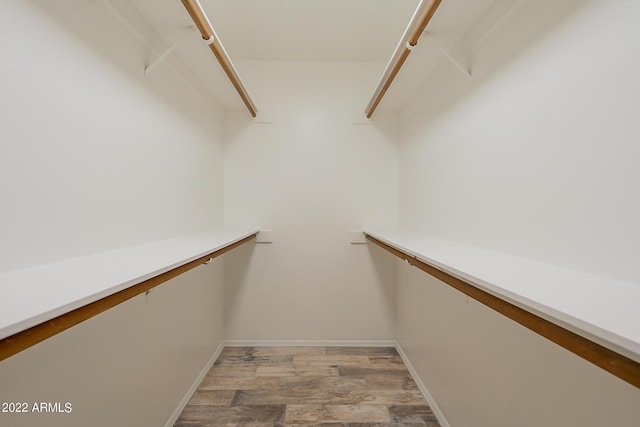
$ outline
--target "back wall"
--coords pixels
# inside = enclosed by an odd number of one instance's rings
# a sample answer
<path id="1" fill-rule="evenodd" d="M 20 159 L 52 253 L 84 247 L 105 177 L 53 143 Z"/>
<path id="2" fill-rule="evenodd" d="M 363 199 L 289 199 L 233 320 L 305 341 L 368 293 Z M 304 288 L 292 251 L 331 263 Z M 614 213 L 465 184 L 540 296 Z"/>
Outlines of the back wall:
<path id="1" fill-rule="evenodd" d="M 350 245 L 349 230 L 370 227 L 392 227 L 396 225 L 398 200 L 397 129 L 392 118 L 381 118 L 372 124 L 357 124 L 384 65 L 378 64 L 279 62 L 238 62 L 238 68 L 263 114 L 257 118 L 271 123 L 251 124 L 246 113 L 230 114 L 225 121 L 225 225 L 230 228 L 252 225 L 274 231 L 274 242 L 245 249 L 241 256 L 230 256 L 225 266 L 226 339 L 239 340 L 374 340 L 394 338 L 395 266 L 391 259 L 373 256 L 364 245 Z"/>

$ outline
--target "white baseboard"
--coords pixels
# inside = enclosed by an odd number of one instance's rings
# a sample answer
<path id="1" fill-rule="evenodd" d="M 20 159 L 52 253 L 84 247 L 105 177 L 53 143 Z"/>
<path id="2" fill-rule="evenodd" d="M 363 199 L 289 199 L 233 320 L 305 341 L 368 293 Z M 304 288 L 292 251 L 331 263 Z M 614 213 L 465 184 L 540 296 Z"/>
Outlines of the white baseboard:
<path id="1" fill-rule="evenodd" d="M 396 347 L 396 341 L 392 340 L 228 340 L 223 343 L 225 347 L 253 347 L 276 346 L 293 346 L 297 347 L 326 346 L 365 347 Z"/>
<path id="2" fill-rule="evenodd" d="M 225 345 L 223 340 L 213 353 L 207 363 L 198 376 L 194 381 L 186 393 L 165 424 L 165 427 L 173 427 L 173 426 L 195 392 L 207 373 L 213 365 L 221 353 Z"/>
<path id="3" fill-rule="evenodd" d="M 423 396 L 431 408 L 441 427 L 451 427 L 447 420 L 418 374 L 400 345 L 396 340 L 395 347 L 418 387 Z"/>

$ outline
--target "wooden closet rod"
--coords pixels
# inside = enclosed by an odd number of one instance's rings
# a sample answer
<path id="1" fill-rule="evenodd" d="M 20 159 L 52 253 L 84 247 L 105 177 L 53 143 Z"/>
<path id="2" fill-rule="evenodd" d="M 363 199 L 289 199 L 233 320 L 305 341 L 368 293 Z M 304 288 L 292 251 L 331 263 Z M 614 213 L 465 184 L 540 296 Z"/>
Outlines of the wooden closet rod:
<path id="1" fill-rule="evenodd" d="M 419 39 L 424 32 L 427 26 L 440 4 L 442 0 L 421 0 L 411 20 L 397 46 L 366 109 L 366 117 L 371 118 L 374 112 L 411 52 L 417 44 Z"/>
<path id="2" fill-rule="evenodd" d="M 256 118 L 257 110 L 220 40 L 198 0 L 182 0 L 182 2 L 201 34 L 203 38 L 211 50 L 243 101 L 252 116 Z"/>
<path id="3" fill-rule="evenodd" d="M 192 261 L 127 288 L 52 319 L 0 340 L 0 361 L 1 361 L 57 334 L 97 315 L 188 271 L 198 266 L 206 263 L 211 259 L 217 257 L 250 241 L 257 237 L 257 233 L 245 238 Z"/>
<path id="4" fill-rule="evenodd" d="M 372 236 L 366 234 L 366 239 L 428 274 L 536 333 L 634 386 L 640 388 L 640 363 L 588 339 L 487 292 L 442 270 L 417 259 L 413 256 L 388 245 Z"/>

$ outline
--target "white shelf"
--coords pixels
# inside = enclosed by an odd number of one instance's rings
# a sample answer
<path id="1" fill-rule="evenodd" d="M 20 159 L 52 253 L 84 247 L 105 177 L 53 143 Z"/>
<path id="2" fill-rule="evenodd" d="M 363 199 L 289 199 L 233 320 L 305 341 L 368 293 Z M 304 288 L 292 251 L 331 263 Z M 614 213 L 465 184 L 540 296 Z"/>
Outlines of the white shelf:
<path id="1" fill-rule="evenodd" d="M 366 232 L 367 234 L 425 263 L 433 266 L 500 298 L 640 363 L 640 284 L 614 280 L 510 255 L 469 246 L 446 240 L 404 232 Z"/>
<path id="2" fill-rule="evenodd" d="M 254 231 L 225 231 L 196 234 L 129 247 L 8 272 L 0 274 L 0 339 L 7 337 L 137 284 L 237 242 L 258 232 Z"/>

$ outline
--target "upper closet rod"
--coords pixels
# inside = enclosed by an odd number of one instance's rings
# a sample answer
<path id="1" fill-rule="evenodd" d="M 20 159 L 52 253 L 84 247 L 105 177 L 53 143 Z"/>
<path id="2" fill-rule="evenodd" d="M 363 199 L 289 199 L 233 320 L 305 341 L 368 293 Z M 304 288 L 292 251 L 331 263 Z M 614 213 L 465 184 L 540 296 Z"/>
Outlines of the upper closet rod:
<path id="1" fill-rule="evenodd" d="M 201 34 L 203 38 L 208 45 L 240 96 L 253 118 L 257 116 L 257 110 L 242 82 L 228 55 L 198 0 L 181 0 Z"/>
<path id="2" fill-rule="evenodd" d="M 421 0 L 414 13 L 412 18 L 399 42 L 371 99 L 366 109 L 366 117 L 370 119 L 374 112 L 407 58 L 424 32 L 429 22 L 436 11 L 442 0 Z"/>

